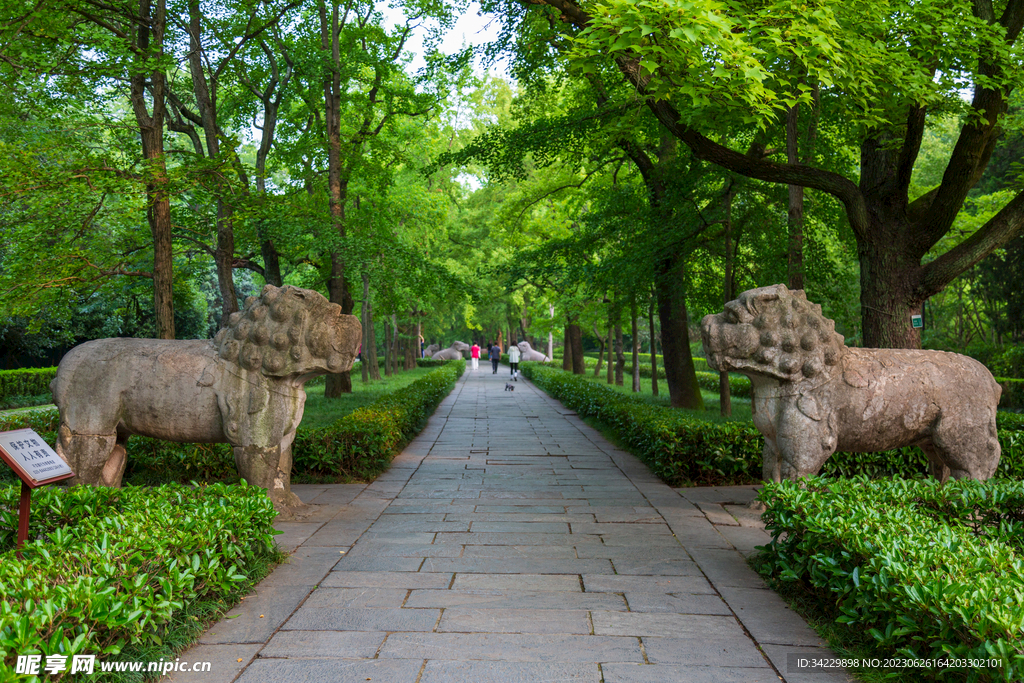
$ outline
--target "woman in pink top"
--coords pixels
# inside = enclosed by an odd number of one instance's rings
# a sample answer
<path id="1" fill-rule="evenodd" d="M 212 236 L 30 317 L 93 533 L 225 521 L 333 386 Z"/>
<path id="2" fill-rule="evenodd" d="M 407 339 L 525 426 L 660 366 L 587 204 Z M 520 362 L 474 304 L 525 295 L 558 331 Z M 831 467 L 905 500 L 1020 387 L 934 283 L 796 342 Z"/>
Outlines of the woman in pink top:
<path id="1" fill-rule="evenodd" d="M 480 356 L 480 348 L 475 340 L 471 348 L 471 368 L 474 370 L 478 369 L 478 364 Z"/>

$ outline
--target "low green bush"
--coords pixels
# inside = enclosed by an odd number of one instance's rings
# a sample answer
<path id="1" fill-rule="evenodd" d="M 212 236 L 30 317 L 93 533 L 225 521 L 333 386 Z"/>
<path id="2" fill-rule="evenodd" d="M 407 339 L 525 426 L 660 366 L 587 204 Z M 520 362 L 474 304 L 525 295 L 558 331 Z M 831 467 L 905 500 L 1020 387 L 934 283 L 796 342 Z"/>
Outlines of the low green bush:
<path id="1" fill-rule="evenodd" d="M 779 582 L 801 585 L 838 615 L 837 621 L 863 634 L 881 658 L 996 660 L 996 665 L 914 669 L 916 680 L 971 681 L 1008 681 L 1024 679 L 1024 563 L 1021 556 L 1024 528 L 1024 483 L 993 480 L 983 483 L 965 480 L 940 485 L 934 480 L 870 480 L 862 477 L 842 480 L 813 478 L 799 484 L 766 485 L 759 498 L 767 505 L 764 517 L 773 537 L 756 561 L 763 572 Z"/>
<path id="2" fill-rule="evenodd" d="M 156 488 L 46 487 L 33 492 L 30 533 L 22 561 L 15 558 L 19 487 L 0 487 L 0 655 L 4 658 L 0 673 L 12 673 L 17 655 L 55 655 L 94 654 L 102 658 L 163 646 L 178 617 L 199 601 L 237 601 L 255 580 L 263 577 L 276 556 L 272 523 L 276 513 L 265 491 L 259 487 L 217 485 L 194 487 L 173 484 Z"/>
<path id="3" fill-rule="evenodd" d="M 32 368 L 9 370 L 0 370 L 0 409 L 14 408 L 26 406 L 38 405 L 51 402 L 49 385 L 55 376 L 57 367 L 48 368 Z"/>
<path id="4" fill-rule="evenodd" d="M 742 398 L 750 398 L 752 393 L 752 388 L 751 381 L 746 376 L 735 374 L 729 374 L 730 395 Z M 718 392 L 720 388 L 720 375 L 716 372 L 701 372 L 696 372 L 698 385 L 703 389 L 714 392 Z"/>
<path id="5" fill-rule="evenodd" d="M 356 410 L 327 427 L 311 430 L 298 428 L 293 447 L 294 473 L 324 476 L 350 475 L 369 480 L 386 470 L 396 450 L 420 430 L 441 400 L 448 395 L 465 369 L 465 360 L 443 362 L 441 367 L 401 390 L 388 395 L 367 406 Z"/>
<path id="6" fill-rule="evenodd" d="M 591 416 L 608 425 L 630 450 L 648 465 L 655 474 L 671 485 L 745 483 L 759 480 L 761 475 L 763 439 L 752 423 L 740 422 L 713 422 L 699 415 L 671 408 L 652 405 L 543 363 L 522 363 L 523 374 L 552 396 L 584 416 Z M 853 476 L 922 478 L 928 476 L 928 459 L 918 447 L 905 447 L 882 452 L 862 453 L 837 452 L 822 466 L 821 475 L 833 477 Z M 999 436 L 1003 451 L 996 477 L 1024 479 L 1024 416 L 1000 412 L 998 416 Z"/>

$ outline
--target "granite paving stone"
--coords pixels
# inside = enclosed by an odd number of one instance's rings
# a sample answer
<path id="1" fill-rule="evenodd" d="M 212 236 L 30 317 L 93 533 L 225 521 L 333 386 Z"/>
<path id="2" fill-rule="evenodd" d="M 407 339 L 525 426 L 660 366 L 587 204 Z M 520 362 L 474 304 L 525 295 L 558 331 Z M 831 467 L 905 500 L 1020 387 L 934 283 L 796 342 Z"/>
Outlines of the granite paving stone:
<path id="1" fill-rule="evenodd" d="M 345 608 L 309 607 L 303 606 L 283 626 L 283 630 L 370 631 L 432 631 L 436 625 L 441 611 L 434 609 L 362 608 Z"/>
<path id="2" fill-rule="evenodd" d="M 431 660 L 427 662 L 420 679 L 420 683 L 594 683 L 601 681 L 601 675 L 597 664 L 571 664 L 540 662 L 495 662 L 471 661 Z"/>
<path id="3" fill-rule="evenodd" d="M 405 602 L 404 607 L 448 608 L 472 606 L 481 609 L 583 610 L 627 610 L 626 598 L 618 594 L 606 593 L 587 593 L 564 591 L 544 591 L 469 589 L 467 590 L 412 590 Z M 537 618 L 547 618 L 544 614 Z"/>
<path id="4" fill-rule="evenodd" d="M 422 661 L 359 659 L 346 660 L 332 659 L 272 659 L 268 658 L 255 660 L 237 680 L 237 683 L 281 683 L 285 681 L 289 683 L 364 683 L 368 680 L 401 683 L 405 682 L 414 683 L 422 666 Z"/>
<path id="5" fill-rule="evenodd" d="M 643 662 L 639 638 L 541 634 L 494 634 L 490 633 L 472 634 L 450 633 L 400 633 L 389 636 L 379 654 L 380 659 L 428 659 L 483 660 L 517 662 L 577 662 L 626 661 Z"/>
<path id="6" fill-rule="evenodd" d="M 466 633 L 477 632 L 498 633 L 589 634 L 591 629 L 587 610 L 551 610 L 520 608 L 485 608 L 478 605 L 471 607 L 446 608 L 437 629 L 438 632 L 455 632 Z"/>
<path id="7" fill-rule="evenodd" d="M 372 659 L 385 640 L 387 632 L 355 631 L 292 631 L 282 630 L 277 632 L 259 654 L 264 658 L 312 659 L 336 658 L 343 659 Z"/>
<path id="8" fill-rule="evenodd" d="M 279 546 L 292 555 L 225 618 L 211 627 L 180 659 L 209 660 L 216 669 L 200 678 L 174 674 L 170 680 L 257 683 L 263 681 L 379 681 L 383 683 L 547 683 L 578 681 L 590 683 L 754 683 L 846 680 L 786 671 L 787 656 L 800 649 L 826 654 L 819 639 L 748 567 L 744 558 L 769 539 L 757 512 L 747 506 L 759 489 L 749 486 L 674 490 L 661 482 L 635 457 L 608 442 L 573 412 L 522 379 L 513 393 L 503 391 L 508 375 L 481 371 L 466 371 L 417 437 L 393 459 L 391 468 L 371 484 L 296 485 L 292 488 L 308 506 L 277 520 Z"/>

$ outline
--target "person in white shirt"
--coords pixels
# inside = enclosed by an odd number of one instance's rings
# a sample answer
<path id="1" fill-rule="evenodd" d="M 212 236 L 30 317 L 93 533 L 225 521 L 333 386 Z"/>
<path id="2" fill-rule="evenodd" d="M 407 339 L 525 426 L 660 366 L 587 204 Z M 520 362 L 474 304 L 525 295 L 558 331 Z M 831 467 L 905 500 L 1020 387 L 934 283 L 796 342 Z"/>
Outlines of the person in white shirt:
<path id="1" fill-rule="evenodd" d="M 519 367 L 519 363 L 521 354 L 518 346 L 510 343 L 508 353 L 511 370 L 511 376 L 514 381 L 518 381 Z"/>

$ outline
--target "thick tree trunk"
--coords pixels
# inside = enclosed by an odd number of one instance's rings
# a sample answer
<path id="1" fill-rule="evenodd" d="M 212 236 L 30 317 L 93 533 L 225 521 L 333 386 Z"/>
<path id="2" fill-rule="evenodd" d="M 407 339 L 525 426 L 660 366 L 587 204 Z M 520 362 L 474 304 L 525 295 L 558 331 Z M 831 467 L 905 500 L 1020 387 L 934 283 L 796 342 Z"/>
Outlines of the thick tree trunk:
<path id="1" fill-rule="evenodd" d="M 911 315 L 922 313 L 923 298 L 915 293 L 917 268 L 907 260 L 899 246 L 890 242 L 880 241 L 860 247 L 862 324 L 863 346 L 874 348 L 899 348 L 912 349 L 921 347 L 920 331 L 912 327 Z"/>
<path id="2" fill-rule="evenodd" d="M 139 14 L 146 22 L 137 35 L 136 70 L 130 76 L 130 99 L 140 134 L 146 167 L 145 171 L 147 202 L 147 216 L 154 245 L 154 263 L 153 272 L 155 317 L 158 337 L 162 339 L 175 339 L 175 332 L 173 297 L 173 262 L 169 180 L 167 173 L 163 144 L 164 120 L 166 112 L 166 74 L 162 71 L 153 71 L 147 74 L 142 70 L 147 59 L 158 58 L 163 52 L 163 39 L 166 26 L 166 9 L 164 0 L 140 0 Z M 152 100 L 152 113 L 147 106 L 147 100 Z M 147 92 L 147 79 L 150 87 Z"/>
<path id="3" fill-rule="evenodd" d="M 663 361 L 672 406 L 697 410 L 704 410 L 703 400 L 697 381 L 690 346 L 685 297 L 680 263 L 675 258 L 666 260 L 659 264 L 656 280 L 659 320 L 661 326 Z"/>
<path id="4" fill-rule="evenodd" d="M 205 54 L 202 44 L 203 21 L 198 0 L 192 0 L 188 3 L 190 48 L 189 61 L 191 80 L 205 140 L 208 159 L 214 160 L 220 155 L 216 105 L 203 63 Z M 214 181 L 217 186 L 217 244 L 214 255 L 222 306 L 221 325 L 225 324 L 229 315 L 239 309 L 233 279 L 234 252 L 235 248 L 233 229 L 232 208 L 225 203 L 224 196 L 230 190 L 223 181 Z M 216 80 L 211 86 L 216 89 Z"/>
<path id="5" fill-rule="evenodd" d="M 652 374 L 651 383 L 652 393 L 655 397 L 659 395 L 658 378 L 658 372 L 657 351 L 654 312 L 655 305 L 652 297 L 648 307 L 648 318 L 650 333 L 650 349 Z"/>
<path id="6" fill-rule="evenodd" d="M 602 368 L 604 352 L 606 347 L 604 339 L 600 334 L 595 325 L 593 328 L 594 336 L 598 339 L 599 345 L 599 351 L 598 362 L 595 368 L 594 375 L 595 378 L 600 376 L 600 372 Z"/>
<path id="7" fill-rule="evenodd" d="M 571 371 L 573 368 L 572 355 L 572 351 L 569 327 L 568 323 L 564 329 L 563 338 L 563 358 L 562 367 L 563 371 Z"/>
<path id="8" fill-rule="evenodd" d="M 575 323 L 571 323 L 568 327 L 569 339 L 572 355 L 572 374 L 581 375 L 585 374 L 585 358 L 583 352 L 581 327 Z"/>

